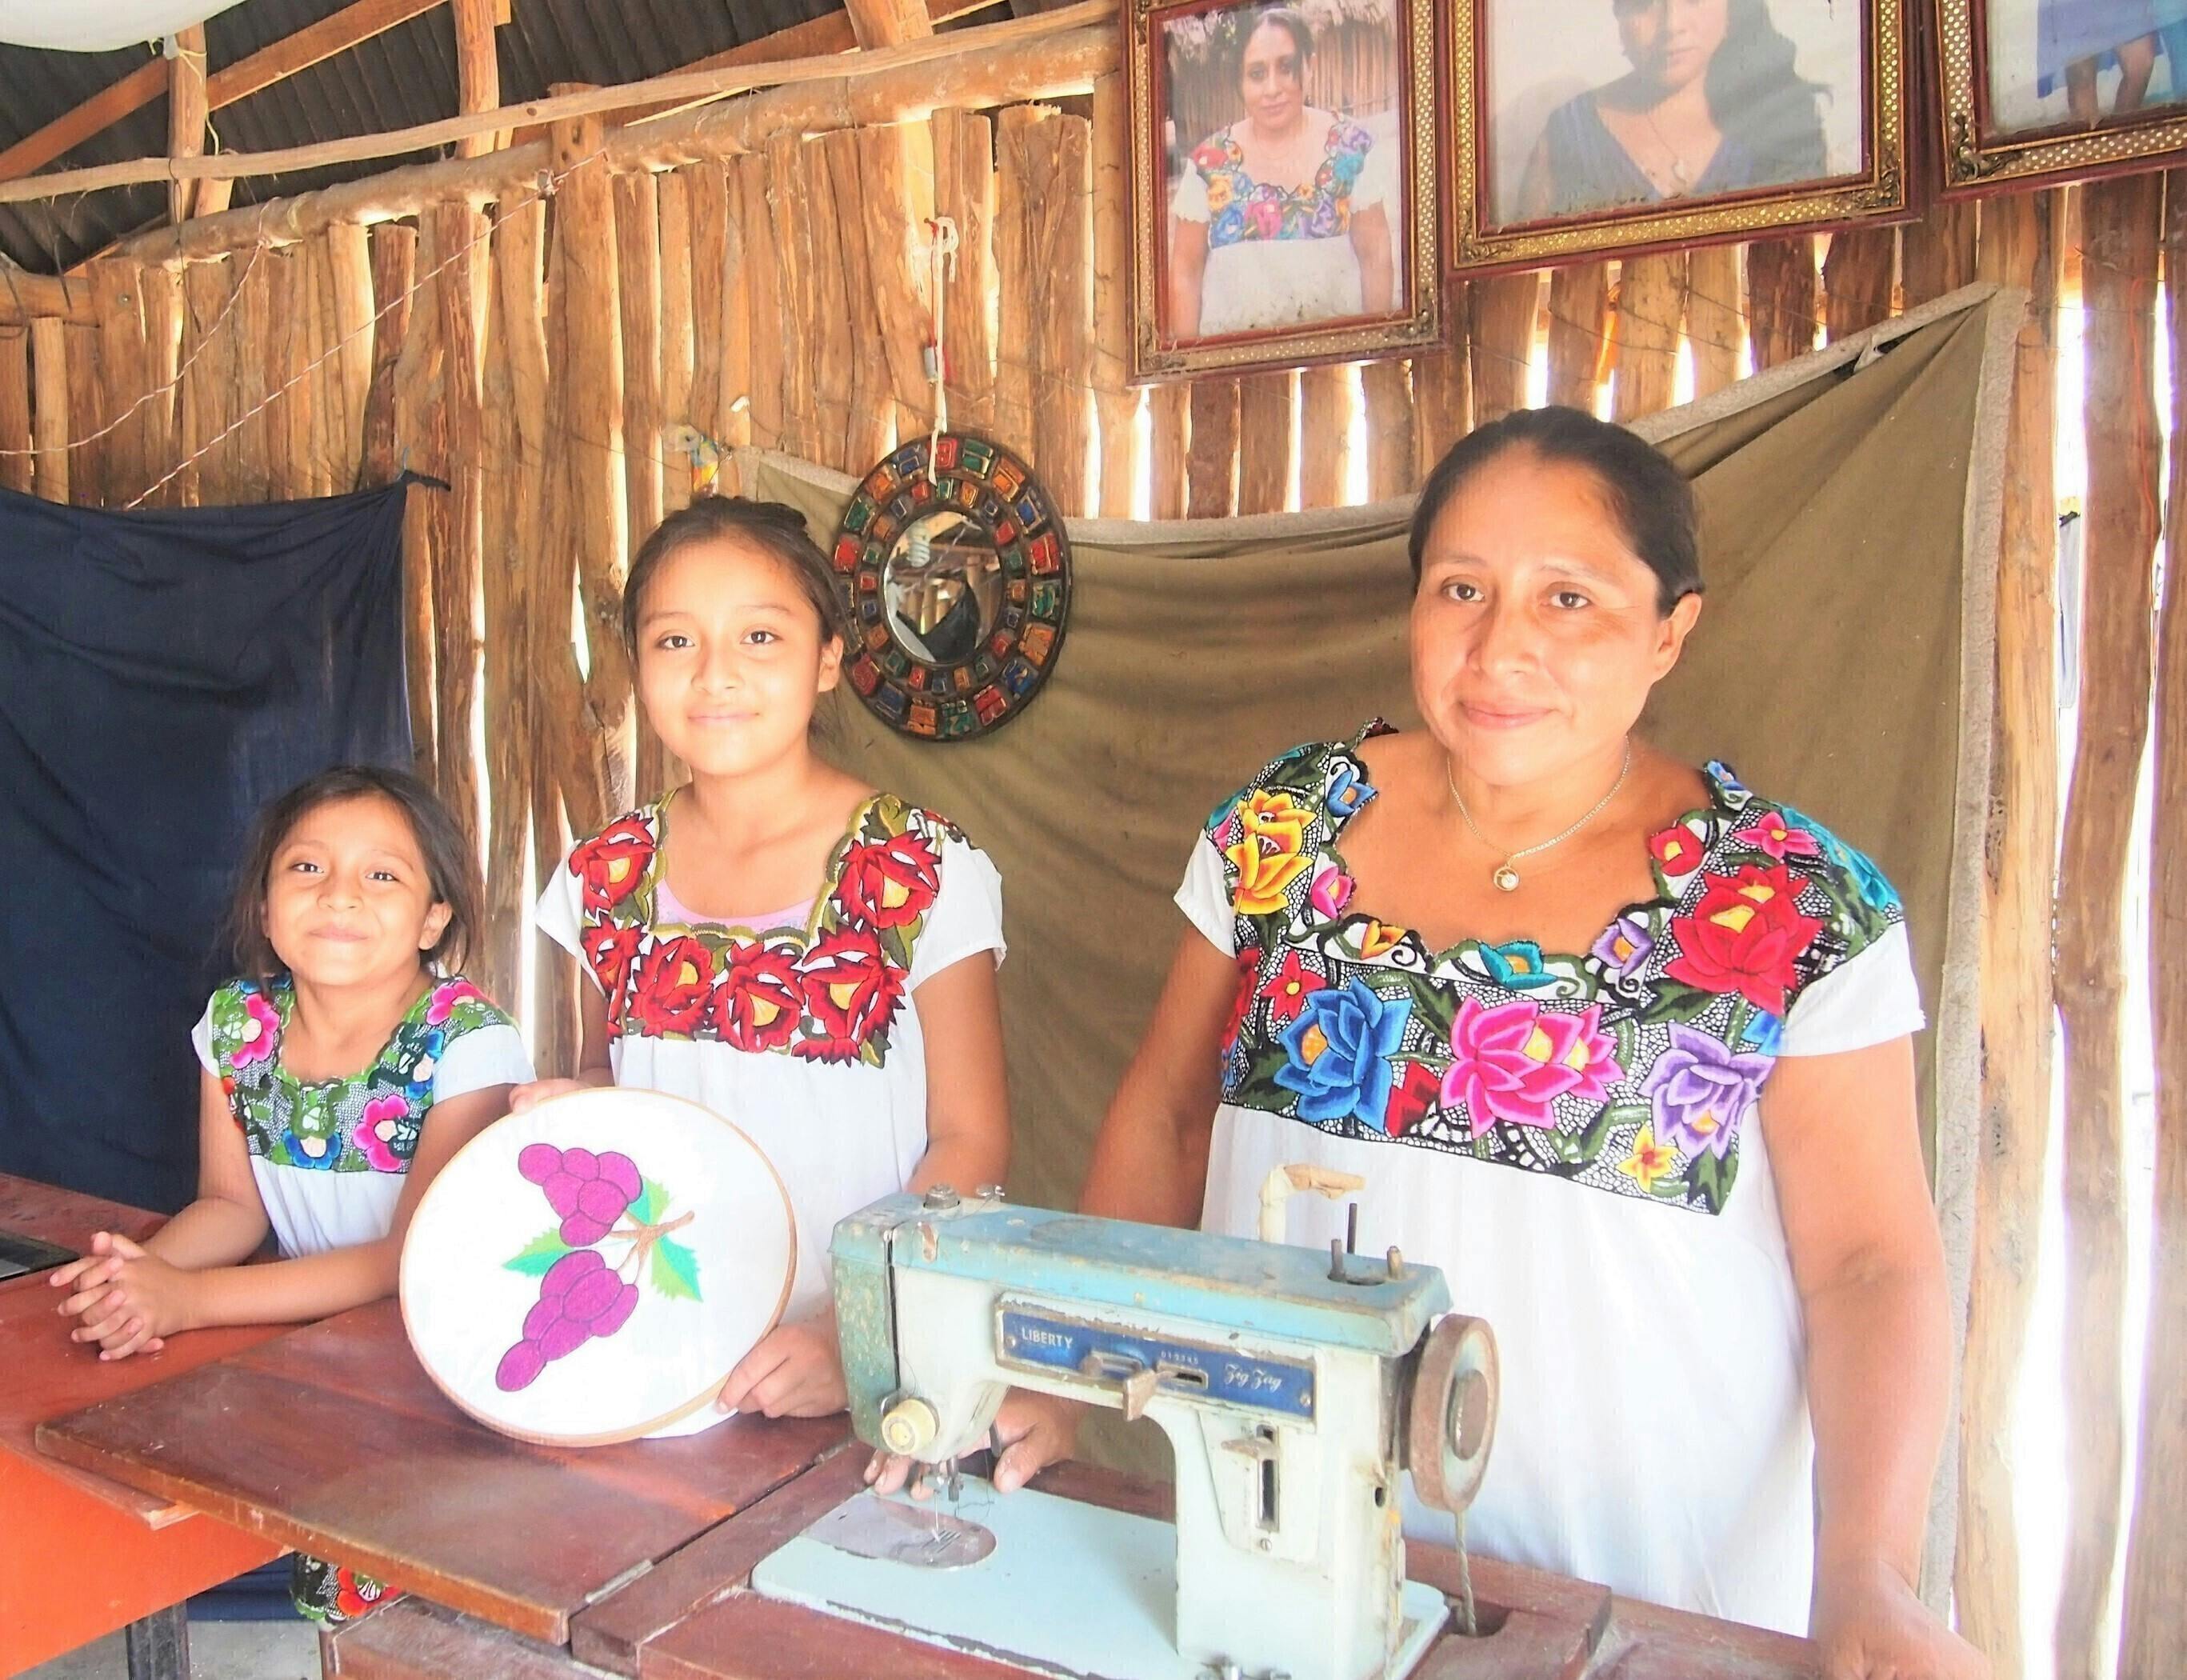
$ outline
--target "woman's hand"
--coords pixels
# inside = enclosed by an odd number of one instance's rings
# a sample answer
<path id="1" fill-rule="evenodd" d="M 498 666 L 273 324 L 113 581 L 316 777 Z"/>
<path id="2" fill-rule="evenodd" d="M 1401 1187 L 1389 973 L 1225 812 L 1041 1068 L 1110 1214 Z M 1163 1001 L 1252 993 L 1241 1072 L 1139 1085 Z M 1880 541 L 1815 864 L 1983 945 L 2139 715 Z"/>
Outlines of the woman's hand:
<path id="1" fill-rule="evenodd" d="M 591 1081 L 572 1078 L 551 1078 L 535 1081 L 514 1087 L 509 1098 L 509 1112 L 512 1114 L 521 1112 L 543 1102 L 575 1092 L 593 1087 Z"/>
<path id="2" fill-rule="evenodd" d="M 1987 1680 L 1989 1666 L 1982 1655 L 1948 1628 L 1923 1604 L 1901 1574 L 1879 1559 L 1823 1574 L 1816 1601 L 1812 1632 L 1821 1649 L 1823 1680 Z"/>
<path id="3" fill-rule="evenodd" d="M 824 1318 L 806 1323 L 781 1325 L 762 1340 L 734 1369 L 717 1397 L 717 1407 L 723 1412 L 756 1412 L 771 1418 L 826 1416 L 846 1409 L 848 1400 L 832 1318 Z"/>
<path id="4" fill-rule="evenodd" d="M 78 1261 L 82 1287 L 63 1301 L 60 1311 L 82 1321 L 70 1333 L 72 1341 L 99 1343 L 101 1360 L 118 1360 L 138 1351 L 159 1351 L 166 1335 L 191 1327 L 193 1275 L 168 1264 L 118 1233 L 99 1233 L 94 1237 L 93 1261 L 89 1268 Z"/>
<path id="5" fill-rule="evenodd" d="M 1088 1407 L 1078 1402 L 1015 1389 L 1006 1394 L 990 1437 L 997 1457 L 992 1483 L 998 1492 L 1008 1493 L 1023 1486 L 1040 1470 L 1075 1453 L 1079 1424 Z M 930 1490 L 923 1481 L 911 1480 L 919 1463 L 908 1458 L 876 1451 L 865 1472 L 865 1481 L 878 1492 L 891 1493 L 904 1487 L 908 1479 L 913 1499 L 925 1499 Z"/>

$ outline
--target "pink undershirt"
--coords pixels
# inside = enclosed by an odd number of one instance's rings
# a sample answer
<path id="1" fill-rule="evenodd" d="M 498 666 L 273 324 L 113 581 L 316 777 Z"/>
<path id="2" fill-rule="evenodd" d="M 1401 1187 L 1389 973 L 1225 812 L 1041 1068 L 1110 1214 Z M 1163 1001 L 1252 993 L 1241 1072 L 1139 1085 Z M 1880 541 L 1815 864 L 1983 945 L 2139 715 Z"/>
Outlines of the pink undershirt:
<path id="1" fill-rule="evenodd" d="M 726 919 L 706 917 L 695 913 L 677 899 L 664 877 L 655 883 L 656 919 L 662 924 L 682 925 L 741 926 L 762 933 L 783 927 L 805 928 L 814 902 L 811 900 L 762 916 Z"/>

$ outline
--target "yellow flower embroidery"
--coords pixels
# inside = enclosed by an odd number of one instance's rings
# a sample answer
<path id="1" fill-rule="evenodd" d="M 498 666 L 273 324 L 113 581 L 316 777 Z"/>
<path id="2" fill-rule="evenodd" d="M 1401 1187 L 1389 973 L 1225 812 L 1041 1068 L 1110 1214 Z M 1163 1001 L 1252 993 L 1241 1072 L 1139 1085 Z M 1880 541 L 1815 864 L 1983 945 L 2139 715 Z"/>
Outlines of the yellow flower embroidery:
<path id="1" fill-rule="evenodd" d="M 1644 1125 L 1634 1139 L 1630 1156 L 1618 1164 L 1618 1170 L 1633 1179 L 1644 1193 L 1652 1193 L 1656 1179 L 1675 1170 L 1675 1151 L 1656 1142 L 1651 1126 Z"/>
<path id="2" fill-rule="evenodd" d="M 1309 814 L 1289 793 L 1254 793 L 1238 809 L 1244 834 L 1225 851 L 1238 875 L 1234 903 L 1240 914 L 1268 914 L 1284 907 L 1285 890 L 1309 865 L 1302 846 Z"/>
<path id="3" fill-rule="evenodd" d="M 1386 952 L 1400 942 L 1403 930 L 1369 918 L 1360 926 L 1357 936 L 1360 957 L 1371 959 Z"/>
<path id="4" fill-rule="evenodd" d="M 1216 176 L 1207 183 L 1206 194 L 1210 211 L 1218 213 L 1228 205 L 1234 194 L 1234 189 L 1228 172 Z"/>

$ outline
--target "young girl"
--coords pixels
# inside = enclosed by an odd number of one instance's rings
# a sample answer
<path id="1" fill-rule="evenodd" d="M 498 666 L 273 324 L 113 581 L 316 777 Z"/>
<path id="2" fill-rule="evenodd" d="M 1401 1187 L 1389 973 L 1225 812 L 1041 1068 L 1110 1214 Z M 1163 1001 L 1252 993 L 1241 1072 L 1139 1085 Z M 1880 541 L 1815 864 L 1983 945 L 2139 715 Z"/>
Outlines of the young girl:
<path id="1" fill-rule="evenodd" d="M 808 743 L 816 702 L 838 683 L 845 646 L 829 569 L 798 513 L 781 504 L 709 497 L 669 517 L 639 548 L 627 576 L 622 621 L 647 721 L 690 772 L 689 782 L 574 846 L 539 903 L 540 928 L 582 960 L 584 1034 L 578 1077 L 543 1081 L 515 1093 L 516 1109 L 578 1086 L 619 1084 L 687 1096 L 734 1121 L 760 1144 L 787 1185 L 797 1229 L 796 1275 L 784 1321 L 729 1375 L 720 1409 L 822 1416 L 846 1404 L 830 1307 L 826 1251 L 835 1222 L 885 1194 L 945 1183 L 965 1191 L 1002 1181 L 1009 1144 L 995 969 L 1004 952 L 999 879 L 989 860 L 947 821 L 828 765 Z"/>
<path id="2" fill-rule="evenodd" d="M 505 1111 L 510 1089 L 531 1076 L 526 1053 L 514 1025 L 458 972 L 480 924 L 481 890 L 472 848 L 429 788 L 412 776 L 374 767 L 342 767 L 320 773 L 271 803 L 255 822 L 228 926 L 240 977 L 218 989 L 192 1033 L 201 1065 L 200 1195 L 141 1246 L 114 1233 L 97 1235 L 92 1255 L 54 1273 L 50 1283 L 70 1291 L 58 1310 L 81 1319 L 71 1338 L 100 1345 L 102 1360 L 158 1350 L 166 1336 L 192 1327 L 317 1319 L 391 1294 L 406 1224 L 434 1174 L 469 1138 Z M 377 1584 L 299 1555 L 295 1576 L 299 1610 L 322 1620 L 342 1620 L 379 1596 Z M 271 1230 L 282 1259 L 245 1267 Z"/>

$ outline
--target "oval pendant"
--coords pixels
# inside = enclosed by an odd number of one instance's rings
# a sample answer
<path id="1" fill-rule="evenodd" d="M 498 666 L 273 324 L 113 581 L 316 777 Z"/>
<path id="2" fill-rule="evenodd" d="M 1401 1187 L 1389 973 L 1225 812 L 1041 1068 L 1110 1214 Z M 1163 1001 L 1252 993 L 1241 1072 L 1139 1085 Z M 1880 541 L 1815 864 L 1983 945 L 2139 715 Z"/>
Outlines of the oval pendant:
<path id="1" fill-rule="evenodd" d="M 1494 885 L 1498 890 L 1507 893 L 1514 891 L 1520 886 L 1520 878 L 1517 872 L 1507 862 L 1495 870 L 1492 878 Z"/>

